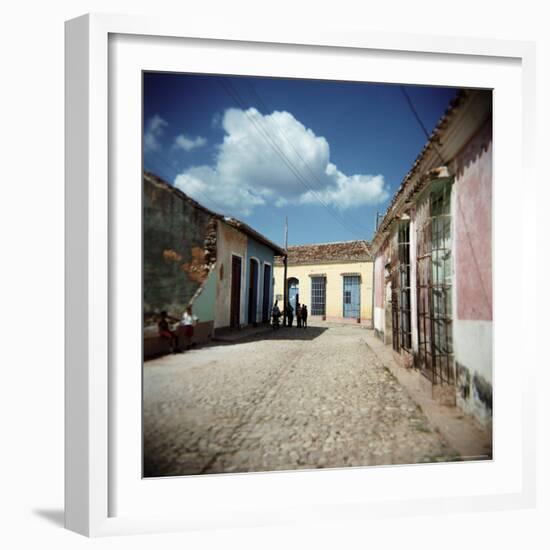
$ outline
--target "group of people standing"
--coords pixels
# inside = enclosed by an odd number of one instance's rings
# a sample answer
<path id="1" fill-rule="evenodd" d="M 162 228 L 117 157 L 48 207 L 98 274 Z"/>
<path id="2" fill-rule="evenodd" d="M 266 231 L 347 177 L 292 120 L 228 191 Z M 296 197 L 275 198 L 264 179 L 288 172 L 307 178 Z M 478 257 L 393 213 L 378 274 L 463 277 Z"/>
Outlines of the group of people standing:
<path id="1" fill-rule="evenodd" d="M 308 310 L 305 304 L 300 305 L 298 301 L 296 303 L 295 310 L 289 302 L 286 305 L 285 311 L 287 320 L 287 326 L 291 327 L 293 324 L 294 316 L 296 316 L 297 326 L 299 328 L 306 328 L 307 326 Z M 276 328 L 279 326 L 279 320 L 282 314 L 281 310 L 278 306 L 278 301 L 276 301 L 273 307 L 272 312 L 273 327 Z"/>

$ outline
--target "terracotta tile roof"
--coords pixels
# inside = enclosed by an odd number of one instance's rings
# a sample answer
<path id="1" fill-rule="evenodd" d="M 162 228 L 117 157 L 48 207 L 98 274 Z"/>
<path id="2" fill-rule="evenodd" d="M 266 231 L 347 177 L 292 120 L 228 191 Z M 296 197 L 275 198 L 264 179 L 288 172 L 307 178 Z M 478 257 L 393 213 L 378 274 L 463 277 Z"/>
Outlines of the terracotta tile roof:
<path id="1" fill-rule="evenodd" d="M 367 261 L 371 260 L 370 248 L 369 243 L 365 240 L 356 240 L 354 241 L 338 242 L 290 246 L 288 248 L 288 265 L 294 265 L 317 264 L 356 261 Z M 276 265 L 282 265 L 282 258 L 276 258 Z"/>

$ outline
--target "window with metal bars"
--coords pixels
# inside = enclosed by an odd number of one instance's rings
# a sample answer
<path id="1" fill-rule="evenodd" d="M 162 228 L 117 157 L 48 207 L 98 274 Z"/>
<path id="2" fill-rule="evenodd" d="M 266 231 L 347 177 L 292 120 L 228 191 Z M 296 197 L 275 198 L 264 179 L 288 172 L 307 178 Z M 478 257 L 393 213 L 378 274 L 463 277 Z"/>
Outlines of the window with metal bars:
<path id="1" fill-rule="evenodd" d="M 392 309 L 392 341 L 393 349 L 398 352 L 402 349 L 410 350 L 412 346 L 411 335 L 411 303 L 410 280 L 410 222 L 407 220 L 398 222 L 397 230 L 392 240 L 390 269 L 392 297 L 391 305 Z"/>
<path id="2" fill-rule="evenodd" d="M 325 277 L 311 277 L 311 309 L 310 314 L 317 316 L 324 316 L 326 313 L 326 281 Z"/>
<path id="3" fill-rule="evenodd" d="M 410 350 L 411 348 L 411 304 L 410 281 L 410 223 L 407 221 L 399 223 L 398 234 L 398 284 L 399 282 L 398 295 L 399 323 L 399 338 L 401 347 Z"/>
<path id="4" fill-rule="evenodd" d="M 452 333 L 452 255 L 451 232 L 451 182 L 439 185 L 431 191 L 428 201 L 418 210 L 417 223 L 417 281 L 419 344 L 419 361 L 422 372 L 435 383 L 454 383 L 454 367 Z"/>

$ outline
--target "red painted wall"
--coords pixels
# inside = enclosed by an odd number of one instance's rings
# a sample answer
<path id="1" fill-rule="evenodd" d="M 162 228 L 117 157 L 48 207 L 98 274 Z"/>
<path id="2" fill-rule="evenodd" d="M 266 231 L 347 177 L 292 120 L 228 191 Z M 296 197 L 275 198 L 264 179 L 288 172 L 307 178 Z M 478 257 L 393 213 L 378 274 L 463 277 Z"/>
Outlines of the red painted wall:
<path id="1" fill-rule="evenodd" d="M 457 318 L 465 320 L 492 320 L 492 125 L 490 120 L 465 147 L 456 159 L 455 204 L 455 267 L 457 291 Z"/>

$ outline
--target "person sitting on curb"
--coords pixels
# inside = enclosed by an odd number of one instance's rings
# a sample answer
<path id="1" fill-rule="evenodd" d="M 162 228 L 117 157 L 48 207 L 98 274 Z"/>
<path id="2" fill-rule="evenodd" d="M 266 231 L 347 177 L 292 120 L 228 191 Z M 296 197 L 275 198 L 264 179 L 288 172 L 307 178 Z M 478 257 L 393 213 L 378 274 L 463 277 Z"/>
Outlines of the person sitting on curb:
<path id="1" fill-rule="evenodd" d="M 169 323 L 169 320 L 176 322 L 179 320 L 168 315 L 166 311 L 160 311 L 160 318 L 157 325 L 160 338 L 163 339 L 168 340 L 170 344 L 170 349 L 171 353 L 176 353 L 180 352 L 178 340 L 178 336 L 176 331 L 171 330 Z"/>
<path id="2" fill-rule="evenodd" d="M 198 317 L 192 313 L 192 306 L 188 306 L 185 310 L 182 317 L 181 324 L 183 328 L 184 341 L 184 345 L 185 349 L 190 349 L 192 345 L 192 341 L 194 333 L 194 326 L 198 321 Z"/>

